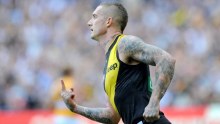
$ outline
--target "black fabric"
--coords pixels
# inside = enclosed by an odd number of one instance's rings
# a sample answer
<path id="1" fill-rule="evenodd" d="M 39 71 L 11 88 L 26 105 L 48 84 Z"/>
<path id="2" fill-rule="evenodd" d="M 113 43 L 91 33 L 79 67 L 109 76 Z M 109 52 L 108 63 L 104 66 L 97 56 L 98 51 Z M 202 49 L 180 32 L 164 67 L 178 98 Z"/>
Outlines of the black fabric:
<path id="1" fill-rule="evenodd" d="M 150 73 L 149 72 L 149 66 L 145 64 L 141 63 L 137 65 L 128 65 L 119 60 L 120 64 L 119 72 L 115 90 L 115 103 L 117 107 L 118 111 L 121 116 L 124 123 L 127 124 L 131 124 L 136 123 L 135 121 L 140 118 L 142 117 L 144 110 L 148 103 L 151 95 L 151 91 L 148 90 Z"/>
<path id="2" fill-rule="evenodd" d="M 119 62 L 119 70 L 117 75 L 117 79 L 116 83 L 115 90 L 114 102 L 119 113 L 122 118 L 123 122 L 126 124 L 136 124 L 141 121 L 145 124 L 169 124 L 169 122 L 164 116 L 162 112 L 160 112 L 161 116 L 161 118 L 157 121 L 153 123 L 148 123 L 144 121 L 143 117 L 143 113 L 146 106 L 147 106 L 152 93 L 150 89 L 150 73 L 149 66 L 143 63 L 141 63 L 137 65 L 129 65 L 122 62 L 119 58 L 118 51 L 116 51 L 116 55 L 117 59 Z M 107 53 L 106 54 L 106 60 L 104 72 L 104 75 L 106 75 L 106 69 L 108 64 L 109 56 L 116 42 L 120 42 L 117 37 L 114 42 L 110 47 Z"/>

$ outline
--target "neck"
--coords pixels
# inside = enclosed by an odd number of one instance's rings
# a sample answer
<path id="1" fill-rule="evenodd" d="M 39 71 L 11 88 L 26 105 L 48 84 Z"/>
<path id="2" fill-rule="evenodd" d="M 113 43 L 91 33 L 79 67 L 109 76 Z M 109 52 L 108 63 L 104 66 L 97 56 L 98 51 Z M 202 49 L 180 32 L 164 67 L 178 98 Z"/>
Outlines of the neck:
<path id="1" fill-rule="evenodd" d="M 99 39 L 99 44 L 102 45 L 100 46 L 104 48 L 105 52 L 106 53 L 111 45 L 114 41 L 114 39 L 115 39 L 117 35 L 122 34 L 121 32 L 117 31 L 116 31 L 112 33 L 107 33 L 106 35 Z"/>

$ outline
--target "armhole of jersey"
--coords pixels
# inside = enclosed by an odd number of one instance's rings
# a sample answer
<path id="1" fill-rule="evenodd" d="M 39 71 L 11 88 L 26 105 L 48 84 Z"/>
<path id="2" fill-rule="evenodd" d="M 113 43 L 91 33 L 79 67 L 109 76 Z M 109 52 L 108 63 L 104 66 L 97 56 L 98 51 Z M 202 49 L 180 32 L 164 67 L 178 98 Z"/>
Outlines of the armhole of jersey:
<path id="1" fill-rule="evenodd" d="M 121 60 L 120 59 L 118 49 L 118 43 L 119 43 L 121 39 L 124 35 L 122 35 L 117 39 L 117 43 L 116 46 L 117 44 L 116 49 L 116 57 L 118 61 L 122 64 L 133 67 L 136 66 L 137 66 L 141 64 L 141 62 L 135 65 L 131 65 L 127 64 Z"/>

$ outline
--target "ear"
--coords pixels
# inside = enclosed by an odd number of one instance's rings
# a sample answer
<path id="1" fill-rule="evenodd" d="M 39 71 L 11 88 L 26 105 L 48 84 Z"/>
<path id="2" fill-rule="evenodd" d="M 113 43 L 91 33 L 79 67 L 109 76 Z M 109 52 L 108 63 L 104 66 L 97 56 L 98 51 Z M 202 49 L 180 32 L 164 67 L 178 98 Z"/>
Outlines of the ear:
<path id="1" fill-rule="evenodd" d="M 110 27 L 112 25 L 113 21 L 112 17 L 108 17 L 107 21 L 106 22 L 107 27 Z"/>

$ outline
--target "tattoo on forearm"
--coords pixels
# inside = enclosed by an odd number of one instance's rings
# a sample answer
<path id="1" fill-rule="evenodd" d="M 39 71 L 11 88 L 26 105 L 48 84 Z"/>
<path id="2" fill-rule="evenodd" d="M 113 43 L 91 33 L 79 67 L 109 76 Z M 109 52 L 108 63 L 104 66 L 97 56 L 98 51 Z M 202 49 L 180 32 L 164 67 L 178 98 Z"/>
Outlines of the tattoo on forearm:
<path id="1" fill-rule="evenodd" d="M 158 91 L 160 91 L 156 93 L 158 93 L 158 98 L 161 99 L 164 95 L 173 77 L 174 72 L 174 68 L 175 62 L 174 63 L 172 59 L 171 61 L 169 57 L 163 59 L 157 64 L 155 72 L 155 84 L 153 85 L 155 89 L 153 90 Z"/>
<path id="2" fill-rule="evenodd" d="M 93 120 L 101 123 L 112 124 L 113 122 L 112 118 L 113 114 L 111 112 L 108 108 L 90 108 L 79 106 L 78 105 L 78 110 L 75 112 L 82 115 Z"/>

